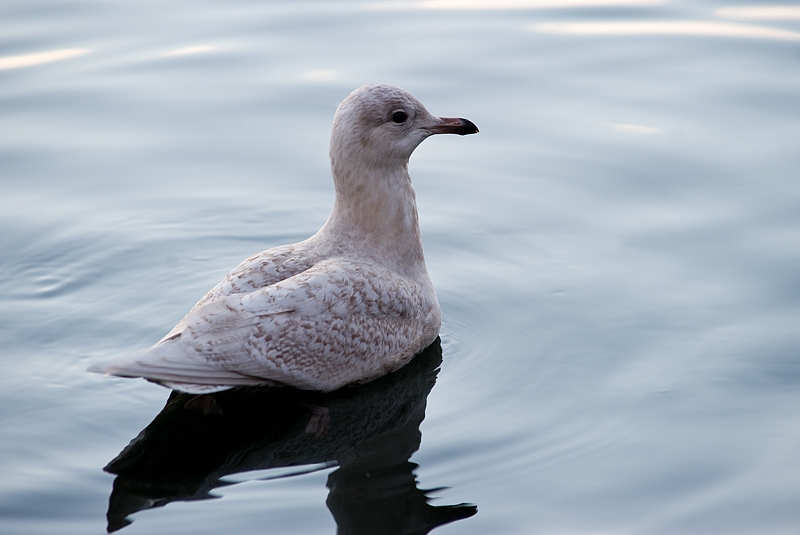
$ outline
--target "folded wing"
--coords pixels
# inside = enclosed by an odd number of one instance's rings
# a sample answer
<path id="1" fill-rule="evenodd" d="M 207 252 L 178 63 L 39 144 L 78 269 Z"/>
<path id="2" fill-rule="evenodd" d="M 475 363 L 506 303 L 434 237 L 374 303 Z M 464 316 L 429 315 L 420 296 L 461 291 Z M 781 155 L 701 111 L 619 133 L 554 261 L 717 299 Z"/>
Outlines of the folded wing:
<path id="1" fill-rule="evenodd" d="M 245 385 L 279 383 L 307 389 L 332 390 L 353 382 L 363 382 L 400 367 L 418 351 L 424 348 L 424 326 L 432 308 L 418 284 L 378 265 L 330 259 L 276 283 L 242 293 L 211 292 L 183 318 L 167 337 L 151 348 L 113 360 L 89 370 L 115 375 L 141 377 L 186 391 L 196 392 Z"/>

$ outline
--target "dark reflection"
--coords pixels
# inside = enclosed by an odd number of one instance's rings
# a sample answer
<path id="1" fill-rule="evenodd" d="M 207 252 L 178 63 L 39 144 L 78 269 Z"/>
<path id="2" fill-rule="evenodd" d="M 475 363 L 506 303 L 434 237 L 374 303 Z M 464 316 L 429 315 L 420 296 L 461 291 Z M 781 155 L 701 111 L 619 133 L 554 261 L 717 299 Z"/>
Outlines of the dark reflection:
<path id="1" fill-rule="evenodd" d="M 477 507 L 466 504 L 435 506 L 428 504 L 430 490 L 419 490 L 414 472 L 417 465 L 408 460 L 421 444 L 420 425 L 425 416 L 426 398 L 435 383 L 441 359 L 441 347 L 438 339 L 404 368 L 372 383 L 325 394 L 285 388 L 242 389 L 198 396 L 173 392 L 157 417 L 104 469 L 116 475 L 107 513 L 109 533 L 120 529 L 132 522 L 125 517 L 138 511 L 163 506 L 171 502 L 210 499 L 214 488 L 235 484 L 221 480 L 225 475 L 261 469 L 308 465 L 340 467 L 329 475 L 327 505 L 338 526 L 338 534 L 424 534 L 441 525 L 474 515 Z M 297 473 L 309 471 L 299 467 Z"/>

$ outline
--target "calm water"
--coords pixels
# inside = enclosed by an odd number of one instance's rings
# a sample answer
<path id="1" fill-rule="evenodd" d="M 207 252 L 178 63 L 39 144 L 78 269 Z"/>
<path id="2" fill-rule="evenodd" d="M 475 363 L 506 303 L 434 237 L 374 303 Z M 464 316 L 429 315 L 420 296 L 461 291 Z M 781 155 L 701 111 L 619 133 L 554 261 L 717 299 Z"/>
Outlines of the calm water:
<path id="1" fill-rule="evenodd" d="M 6 1 L 0 5 L 0 185 L 0 532 L 12 534 L 103 534 L 111 495 L 111 524 L 125 533 L 336 533 L 376 533 L 428 528 L 452 519 L 435 533 L 589 534 L 795 533 L 800 519 L 800 4 L 754 10 L 723 2 L 591 1 L 266 2 Z M 411 161 L 428 264 L 444 310 L 441 351 L 376 385 L 327 397 L 220 399 L 224 414 L 184 408 L 182 397 L 168 402 L 169 390 L 138 380 L 111 379 L 84 373 L 88 365 L 156 342 L 227 271 L 255 251 L 309 237 L 324 222 L 333 201 L 326 146 L 334 108 L 351 90 L 367 82 L 390 82 L 412 91 L 435 114 L 468 117 L 482 129 L 476 137 L 441 136 L 424 142 Z M 308 428 L 315 406 L 331 411 L 330 429 Z M 111 465 L 120 478 L 102 470 L 146 427 L 141 439 Z"/>

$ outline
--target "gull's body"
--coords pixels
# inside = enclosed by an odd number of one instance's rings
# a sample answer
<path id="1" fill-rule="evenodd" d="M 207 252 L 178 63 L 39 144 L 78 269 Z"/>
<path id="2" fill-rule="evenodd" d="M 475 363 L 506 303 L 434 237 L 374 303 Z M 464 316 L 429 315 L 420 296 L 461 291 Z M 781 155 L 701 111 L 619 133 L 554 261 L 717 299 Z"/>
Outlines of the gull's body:
<path id="1" fill-rule="evenodd" d="M 415 147 L 428 136 L 438 133 L 475 134 L 478 129 L 468 120 L 433 117 L 411 94 L 389 85 L 367 85 L 354 91 L 337 109 L 332 131 L 330 157 L 336 192 L 335 205 L 327 222 L 315 235 L 302 242 L 269 249 L 245 260 L 209 291 L 173 329 L 154 347 L 92 367 L 90 371 L 129 377 L 140 377 L 188 392 L 210 392 L 236 386 L 264 384 L 281 384 L 327 392 L 349 384 L 366 382 L 397 369 L 436 339 L 441 323 L 441 311 L 424 261 L 414 192 L 407 169 L 408 160 Z"/>

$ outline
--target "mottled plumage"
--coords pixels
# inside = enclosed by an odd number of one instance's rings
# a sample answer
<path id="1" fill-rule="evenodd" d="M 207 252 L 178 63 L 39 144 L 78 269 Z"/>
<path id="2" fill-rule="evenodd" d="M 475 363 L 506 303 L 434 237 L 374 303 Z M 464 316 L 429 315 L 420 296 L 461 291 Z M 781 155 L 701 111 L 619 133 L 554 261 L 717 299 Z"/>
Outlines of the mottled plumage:
<path id="1" fill-rule="evenodd" d="M 140 377 L 188 392 L 210 392 L 241 385 L 283 384 L 305 389 L 329 391 L 351 384 L 369 381 L 401 367 L 436 338 L 441 324 L 441 311 L 425 265 L 420 236 L 415 198 L 407 168 L 408 158 L 421 141 L 435 133 L 471 134 L 479 130 L 468 120 L 433 117 L 412 95 L 398 88 L 383 84 L 363 86 L 352 93 L 337 109 L 332 130 L 330 155 L 336 195 L 333 211 L 321 230 L 305 241 L 264 251 L 245 260 L 204 296 L 156 346 L 91 367 L 90 371 L 128 377 Z"/>

